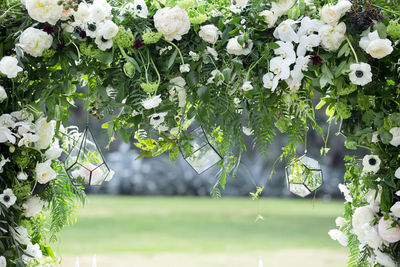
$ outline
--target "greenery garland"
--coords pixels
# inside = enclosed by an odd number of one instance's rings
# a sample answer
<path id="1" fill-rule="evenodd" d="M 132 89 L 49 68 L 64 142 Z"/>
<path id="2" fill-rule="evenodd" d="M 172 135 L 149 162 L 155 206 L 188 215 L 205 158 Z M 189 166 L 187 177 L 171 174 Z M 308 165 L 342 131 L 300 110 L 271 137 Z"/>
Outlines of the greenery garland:
<path id="1" fill-rule="evenodd" d="M 400 171 L 399 166 L 400 124 L 399 49 L 400 27 L 398 21 L 400 10 L 396 3 L 381 0 L 325 1 L 200 0 L 136 0 L 132 2 L 97 0 L 85 2 L 70 0 L 7 0 L 0 3 L 0 97 L 2 101 L 0 123 L 1 160 L 0 231 L 0 266 L 36 265 L 48 258 L 55 258 L 48 245 L 47 228 L 56 233 L 66 223 L 73 221 L 74 199 L 85 200 L 82 190 L 74 187 L 66 177 L 58 160 L 60 149 L 57 140 L 68 135 L 62 124 L 66 125 L 76 99 L 85 99 L 85 108 L 97 119 L 111 114 L 113 119 L 103 125 L 112 141 L 118 130 L 125 143 L 135 138 L 143 156 L 156 156 L 168 151 L 171 160 L 176 159 L 188 120 L 197 120 L 215 140 L 215 145 L 224 158 L 213 195 L 218 196 L 225 185 L 227 177 L 237 169 L 241 154 L 246 148 L 246 135 L 253 135 L 253 146 L 264 156 L 267 152 L 277 130 L 289 136 L 289 142 L 282 149 L 280 160 L 296 158 L 296 147 L 303 142 L 305 131 L 309 126 L 323 134 L 315 119 L 315 109 L 325 108 L 330 120 L 342 121 L 341 133 L 346 137 L 345 146 L 350 149 L 365 148 L 372 152 L 363 158 L 361 168 L 357 159 L 349 157 L 344 185 L 339 186 L 346 196 L 345 217 L 336 219 L 339 229 L 330 231 L 330 236 L 351 249 L 349 266 L 379 265 L 384 266 L 400 266 Z M 312 100 L 320 97 L 320 103 L 314 108 Z M 69 140 L 63 140 L 64 149 L 68 151 Z M 43 188 L 37 192 L 37 184 L 44 184 Z M 321 150 L 322 154 L 329 153 L 326 147 Z M 50 203 L 42 211 L 45 202 Z"/>

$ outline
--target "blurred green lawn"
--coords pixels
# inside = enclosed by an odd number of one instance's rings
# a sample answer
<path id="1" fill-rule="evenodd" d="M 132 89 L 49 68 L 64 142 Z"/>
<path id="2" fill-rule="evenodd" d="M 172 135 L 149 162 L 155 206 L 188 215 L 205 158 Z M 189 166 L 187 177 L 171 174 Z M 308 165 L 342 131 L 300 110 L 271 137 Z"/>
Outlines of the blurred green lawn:
<path id="1" fill-rule="evenodd" d="M 334 222 L 335 218 L 343 213 L 342 202 L 327 202 L 319 200 L 301 199 L 262 199 L 256 202 L 246 198 L 226 198 L 218 199 L 187 197 L 131 197 L 89 196 L 87 205 L 79 211 L 77 224 L 63 230 L 60 241 L 53 245 L 59 255 L 78 255 L 126 253 L 152 254 L 157 253 L 243 253 L 257 251 L 292 249 L 325 249 L 344 252 L 337 242 L 330 239 L 327 233 L 330 229 L 335 227 Z M 264 219 L 255 221 L 259 213 Z"/>

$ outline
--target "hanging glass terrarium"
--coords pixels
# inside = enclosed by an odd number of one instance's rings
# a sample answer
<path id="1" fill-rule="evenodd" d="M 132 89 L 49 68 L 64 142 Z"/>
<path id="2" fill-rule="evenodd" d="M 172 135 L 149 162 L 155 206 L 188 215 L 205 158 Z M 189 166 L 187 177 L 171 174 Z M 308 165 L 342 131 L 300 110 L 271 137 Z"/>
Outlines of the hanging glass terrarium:
<path id="1" fill-rule="evenodd" d="M 299 158 L 294 159 L 286 168 L 286 176 L 287 184 L 289 191 L 301 197 L 305 197 L 310 194 L 321 186 L 323 182 L 323 176 L 321 168 L 319 162 L 305 155 L 304 155 Z"/>
<path id="2" fill-rule="evenodd" d="M 191 127 L 185 132 L 184 136 L 180 141 L 180 150 L 183 157 L 194 170 L 199 174 L 200 174 L 207 170 L 223 159 L 216 149 L 210 142 L 202 126 L 196 127 Z"/>
<path id="3" fill-rule="evenodd" d="M 100 149 L 88 127 L 87 127 L 72 148 L 64 163 L 67 175 L 74 184 L 85 185 L 101 185 L 107 178 L 110 173 L 110 170 L 105 161 Z"/>

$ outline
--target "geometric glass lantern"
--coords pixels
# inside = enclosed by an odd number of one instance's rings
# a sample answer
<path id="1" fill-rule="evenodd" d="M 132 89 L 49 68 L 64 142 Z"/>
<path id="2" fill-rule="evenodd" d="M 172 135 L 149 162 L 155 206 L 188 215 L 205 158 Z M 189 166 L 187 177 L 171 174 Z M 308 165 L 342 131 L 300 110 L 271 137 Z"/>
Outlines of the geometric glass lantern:
<path id="1" fill-rule="evenodd" d="M 319 162 L 305 155 L 291 161 L 290 165 L 286 166 L 286 176 L 287 184 L 289 191 L 301 197 L 304 197 L 310 194 L 321 186 L 323 182 L 323 174 Z"/>
<path id="2" fill-rule="evenodd" d="M 202 126 L 201 125 L 197 127 L 191 127 L 195 129 L 186 131 L 184 135 L 189 136 L 180 141 L 180 150 L 183 157 L 194 170 L 199 174 L 200 174 L 207 170 L 222 160 L 221 156 L 215 148 L 210 142 Z"/>
<path id="3" fill-rule="evenodd" d="M 72 183 L 80 185 L 101 185 L 105 181 L 106 181 L 110 173 L 110 170 L 105 161 L 100 149 L 87 126 L 85 130 L 73 147 L 64 162 L 66 172 Z"/>

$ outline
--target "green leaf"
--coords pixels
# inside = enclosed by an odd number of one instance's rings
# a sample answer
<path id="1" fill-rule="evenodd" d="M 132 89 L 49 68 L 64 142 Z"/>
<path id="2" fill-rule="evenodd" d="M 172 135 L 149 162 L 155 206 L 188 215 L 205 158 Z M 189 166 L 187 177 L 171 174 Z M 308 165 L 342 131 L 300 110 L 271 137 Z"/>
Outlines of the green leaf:
<path id="1" fill-rule="evenodd" d="M 357 90 L 357 85 L 353 84 L 349 84 L 349 86 L 342 88 L 338 88 L 337 93 L 339 95 L 348 95 Z"/>
<path id="2" fill-rule="evenodd" d="M 102 53 L 95 55 L 94 58 L 95 58 L 99 61 L 105 64 L 110 64 L 113 60 L 113 54 L 111 53 L 106 52 L 102 52 Z"/>
<path id="3" fill-rule="evenodd" d="M 199 77 L 199 73 L 196 71 L 190 71 L 187 76 L 186 79 L 187 77 L 186 81 L 187 80 L 189 86 L 193 87 L 197 85 L 198 83 Z"/>
<path id="4" fill-rule="evenodd" d="M 278 44 L 274 42 L 271 42 L 267 43 L 267 46 L 271 48 L 272 49 L 276 49 L 280 47 L 279 44 Z"/>
<path id="5" fill-rule="evenodd" d="M 175 50 L 169 59 L 167 65 L 167 69 L 170 69 L 171 67 L 174 63 L 177 56 L 178 52 L 179 51 Z"/>
<path id="6" fill-rule="evenodd" d="M 124 128 L 121 128 L 120 130 L 120 134 L 122 138 L 125 143 L 129 143 L 130 139 L 130 136 Z"/>
<path id="7" fill-rule="evenodd" d="M 356 150 L 357 148 L 357 143 L 355 141 L 348 139 L 346 139 L 345 142 L 345 147 L 348 149 L 352 150 Z"/>
<path id="8" fill-rule="evenodd" d="M 374 25 L 374 29 L 378 31 L 378 34 L 381 39 L 385 39 L 387 36 L 387 28 L 385 24 L 381 22 L 378 22 L 378 23 Z"/>
<path id="9" fill-rule="evenodd" d="M 339 50 L 337 56 L 338 57 L 339 57 L 343 56 L 346 52 L 350 51 L 350 47 L 349 47 L 348 43 L 345 43 Z"/>
<path id="10" fill-rule="evenodd" d="M 197 94 L 202 101 L 207 102 L 209 98 L 208 88 L 207 86 L 203 86 L 201 87 L 197 90 Z"/>
<path id="11" fill-rule="evenodd" d="M 381 140 L 383 144 L 389 144 L 391 141 L 393 137 L 391 133 L 388 131 L 384 129 L 381 129 L 378 131 L 380 139 Z"/>
<path id="12" fill-rule="evenodd" d="M 232 69 L 230 68 L 226 68 L 222 71 L 224 78 L 225 82 L 228 83 L 229 83 L 231 79 Z"/>

